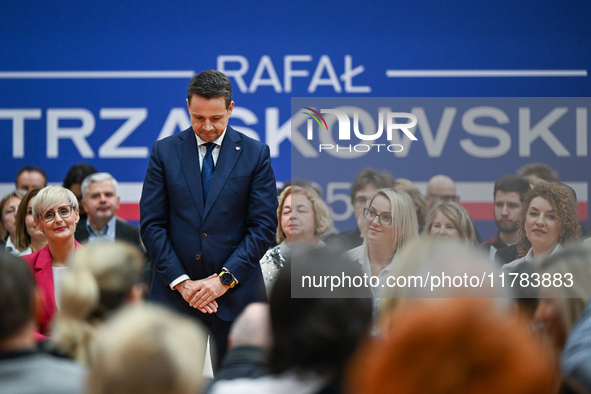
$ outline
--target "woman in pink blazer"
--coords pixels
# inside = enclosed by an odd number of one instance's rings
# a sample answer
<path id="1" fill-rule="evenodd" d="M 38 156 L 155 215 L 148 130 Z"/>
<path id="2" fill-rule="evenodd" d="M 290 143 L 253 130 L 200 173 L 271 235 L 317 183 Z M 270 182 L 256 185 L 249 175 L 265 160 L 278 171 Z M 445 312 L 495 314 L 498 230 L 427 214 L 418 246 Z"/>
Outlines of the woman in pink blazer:
<path id="1" fill-rule="evenodd" d="M 42 249 L 36 252 L 22 257 L 30 266 L 34 275 L 41 296 L 42 304 L 38 313 L 39 332 L 44 335 L 48 334 L 51 320 L 59 304 L 59 298 L 61 286 L 61 279 L 67 270 L 69 255 L 81 245 L 74 238 L 76 226 L 79 219 L 79 209 L 77 199 L 71 191 L 60 186 L 49 186 L 44 188 L 37 194 L 32 207 L 33 214 L 37 228 L 47 236 L 48 244 Z"/>

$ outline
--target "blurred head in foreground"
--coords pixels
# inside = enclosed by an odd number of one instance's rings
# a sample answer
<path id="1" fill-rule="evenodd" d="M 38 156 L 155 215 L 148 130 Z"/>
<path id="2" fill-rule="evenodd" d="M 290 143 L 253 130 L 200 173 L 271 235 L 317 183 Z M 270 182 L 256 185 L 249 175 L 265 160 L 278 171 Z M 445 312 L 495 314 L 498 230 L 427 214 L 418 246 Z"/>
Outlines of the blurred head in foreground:
<path id="1" fill-rule="evenodd" d="M 561 352 L 567 337 L 576 320 L 583 311 L 591 294 L 591 244 L 586 243 L 579 245 L 571 246 L 538 262 L 538 271 L 543 282 L 540 291 L 541 299 L 534 316 L 535 327 L 552 343 L 557 351 Z"/>
<path id="2" fill-rule="evenodd" d="M 292 298 L 292 286 L 299 282 L 300 274 L 316 277 L 344 274 L 350 276 L 363 275 L 358 263 L 346 260 L 341 256 L 322 249 L 314 249 L 303 255 L 293 257 L 292 262 L 283 269 L 271 293 L 270 302 L 271 325 L 273 338 L 269 358 L 269 368 L 271 373 L 278 375 L 287 371 L 305 375 L 311 373 L 324 377 L 328 382 L 337 382 L 341 377 L 344 367 L 369 328 L 372 317 L 372 306 L 371 293 L 366 289 L 336 289 L 332 293 L 329 288 L 309 289 L 302 294 L 315 298 Z M 312 292 L 320 289 L 319 293 Z M 334 298 L 320 298 L 328 296 Z"/>
<path id="3" fill-rule="evenodd" d="M 487 308 L 487 300 L 467 299 L 448 299 L 436 304 L 422 304 L 400 311 L 395 325 L 389 335 L 383 339 L 370 343 L 360 351 L 350 367 L 349 392 L 369 394 L 396 393 L 400 394 L 479 393 L 530 394 L 552 393 L 555 375 L 549 354 L 545 352 L 522 324 L 496 312 L 494 308 Z"/>
<path id="4" fill-rule="evenodd" d="M 134 393 L 157 394 L 194 394 L 200 392 L 203 381 L 202 373 L 205 356 L 206 335 L 203 329 L 195 321 L 158 306 L 141 304 L 123 309 L 98 331 L 92 350 L 87 393 L 92 394 L 105 394 L 110 393 L 127 394 Z"/>
<path id="5" fill-rule="evenodd" d="M 101 325 L 115 310 L 128 303 L 136 302 L 142 299 L 143 290 L 145 286 L 142 282 L 142 272 L 144 264 L 144 257 L 137 247 L 121 242 L 109 243 L 91 244 L 76 251 L 70 259 L 70 269 L 64 276 L 62 286 L 61 307 L 53 324 L 53 336 L 54 343 L 59 349 L 83 364 L 88 364 L 88 346 L 97 327 Z"/>

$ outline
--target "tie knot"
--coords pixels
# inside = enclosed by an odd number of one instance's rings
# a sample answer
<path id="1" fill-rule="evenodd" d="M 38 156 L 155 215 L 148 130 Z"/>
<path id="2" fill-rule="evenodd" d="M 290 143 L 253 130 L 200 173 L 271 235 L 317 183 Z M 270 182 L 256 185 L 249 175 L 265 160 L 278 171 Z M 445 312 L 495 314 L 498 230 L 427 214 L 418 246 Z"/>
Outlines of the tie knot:
<path id="1" fill-rule="evenodd" d="M 216 145 L 216 144 L 212 142 L 209 142 L 205 143 L 205 144 L 207 151 L 207 153 L 211 153 L 213 149 Z"/>

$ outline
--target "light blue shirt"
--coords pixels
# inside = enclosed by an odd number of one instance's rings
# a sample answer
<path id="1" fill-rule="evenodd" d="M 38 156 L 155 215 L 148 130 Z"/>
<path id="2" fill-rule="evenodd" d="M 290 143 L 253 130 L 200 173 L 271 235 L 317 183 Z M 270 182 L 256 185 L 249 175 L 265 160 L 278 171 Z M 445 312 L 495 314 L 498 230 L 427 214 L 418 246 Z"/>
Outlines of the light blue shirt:
<path id="1" fill-rule="evenodd" d="M 89 236 L 88 243 L 111 242 L 115 242 L 115 237 L 116 223 L 117 217 L 114 215 L 104 227 L 98 232 L 93 228 L 88 218 L 87 217 L 86 226 Z"/>

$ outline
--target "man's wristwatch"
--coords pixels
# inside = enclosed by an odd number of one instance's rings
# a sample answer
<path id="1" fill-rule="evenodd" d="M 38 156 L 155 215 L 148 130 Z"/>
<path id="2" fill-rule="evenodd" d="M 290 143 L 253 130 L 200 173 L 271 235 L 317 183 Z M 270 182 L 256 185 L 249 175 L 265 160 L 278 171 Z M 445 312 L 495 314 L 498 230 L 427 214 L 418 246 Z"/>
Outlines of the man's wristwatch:
<path id="1" fill-rule="evenodd" d="M 230 288 L 234 288 L 239 282 L 238 281 L 234 276 L 227 268 L 223 267 L 221 273 L 220 271 L 219 277 L 221 281 L 221 283 L 230 287 Z"/>

